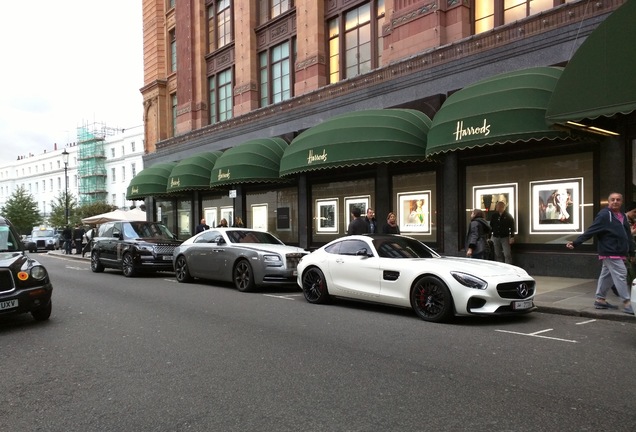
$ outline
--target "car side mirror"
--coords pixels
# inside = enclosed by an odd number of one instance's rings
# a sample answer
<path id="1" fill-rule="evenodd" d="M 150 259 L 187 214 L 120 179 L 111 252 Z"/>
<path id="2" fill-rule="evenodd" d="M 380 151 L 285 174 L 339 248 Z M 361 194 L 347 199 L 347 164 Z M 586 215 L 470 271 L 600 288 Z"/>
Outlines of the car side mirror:
<path id="1" fill-rule="evenodd" d="M 223 237 L 221 236 L 219 236 L 214 239 L 216 240 L 214 240 L 217 245 L 221 245 L 226 244 L 226 243 Z"/>
<path id="2" fill-rule="evenodd" d="M 357 250 L 355 255 L 358 256 L 360 256 L 369 257 L 373 255 L 369 254 L 366 248 L 362 248 L 358 250 Z"/>

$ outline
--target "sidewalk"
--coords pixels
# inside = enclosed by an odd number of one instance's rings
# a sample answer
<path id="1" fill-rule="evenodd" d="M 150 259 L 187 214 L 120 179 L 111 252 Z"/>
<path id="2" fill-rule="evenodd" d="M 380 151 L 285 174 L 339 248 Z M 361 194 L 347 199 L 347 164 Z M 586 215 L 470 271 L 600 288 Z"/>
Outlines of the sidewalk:
<path id="1" fill-rule="evenodd" d="M 625 313 L 621 310 L 603 310 L 595 309 L 593 305 L 594 301 L 597 279 L 581 279 L 545 276 L 532 276 L 536 281 L 537 293 L 534 299 L 535 304 L 538 308 L 538 312 L 585 317 L 590 318 L 632 322 L 636 323 L 636 317 Z M 90 261 L 88 253 L 84 258 L 80 255 L 65 255 L 62 250 L 48 251 L 49 254 L 59 255 L 71 259 Z M 622 306 L 622 301 L 610 291 L 608 301 L 613 304 Z"/>

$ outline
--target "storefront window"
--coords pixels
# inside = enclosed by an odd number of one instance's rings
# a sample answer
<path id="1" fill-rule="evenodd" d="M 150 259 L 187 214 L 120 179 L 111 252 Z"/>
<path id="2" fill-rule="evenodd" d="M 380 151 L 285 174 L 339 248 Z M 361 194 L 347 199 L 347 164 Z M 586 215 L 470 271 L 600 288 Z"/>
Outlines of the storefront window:
<path id="1" fill-rule="evenodd" d="M 373 178 L 356 180 L 316 184 L 312 186 L 312 195 L 313 201 L 311 210 L 312 218 L 312 228 L 313 240 L 322 244 L 345 235 L 351 218 L 350 211 L 354 206 L 360 207 L 362 215 L 368 207 L 375 208 L 375 183 Z"/>
<path id="2" fill-rule="evenodd" d="M 418 173 L 397 175 L 393 176 L 393 207 L 392 211 L 396 214 L 401 233 L 415 237 L 422 241 L 429 243 L 436 242 L 437 236 L 436 177 L 436 172 L 422 172 Z M 385 223 L 386 215 L 377 215 L 380 226 Z"/>
<path id="3" fill-rule="evenodd" d="M 194 229 L 191 223 L 191 216 L 192 200 L 178 200 L 178 220 L 177 218 L 178 225 L 178 229 L 177 234 L 179 238 L 184 240 L 188 238 L 194 234 Z"/>
<path id="4" fill-rule="evenodd" d="M 285 189 L 265 191 L 257 191 L 248 193 L 246 197 L 246 205 L 247 227 L 267 231 L 273 234 L 285 243 L 294 244 L 298 244 L 299 232 L 298 209 L 298 193 L 297 188 L 285 188 Z"/>
<path id="5" fill-rule="evenodd" d="M 570 154 L 550 157 L 471 166 L 466 168 L 465 222 L 467 226 L 472 208 L 481 208 L 486 214 L 486 220 L 491 218 L 497 201 L 503 201 L 516 221 L 516 243 L 537 244 L 564 244 L 580 235 L 594 218 L 593 193 L 593 153 Z"/>
<path id="6" fill-rule="evenodd" d="M 218 226 L 222 217 L 222 208 L 225 215 L 227 209 L 233 209 L 234 205 L 232 197 L 231 198 L 226 194 L 222 196 L 216 195 L 207 195 L 202 198 L 202 203 L 201 207 L 203 213 L 199 219 L 202 217 L 206 219 L 206 223 L 212 228 Z M 228 220 L 228 224 L 232 225 L 232 220 Z"/>
<path id="7" fill-rule="evenodd" d="M 157 200 L 156 204 L 156 208 L 155 221 L 161 222 L 168 227 L 168 229 L 174 233 L 176 233 L 175 228 L 176 230 L 175 222 L 174 205 L 172 200 Z"/>

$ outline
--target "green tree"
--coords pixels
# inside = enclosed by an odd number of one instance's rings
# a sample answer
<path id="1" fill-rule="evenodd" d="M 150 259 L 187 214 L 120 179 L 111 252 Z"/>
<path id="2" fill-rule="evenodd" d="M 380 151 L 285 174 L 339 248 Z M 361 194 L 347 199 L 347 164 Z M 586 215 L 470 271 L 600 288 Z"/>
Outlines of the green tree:
<path id="1" fill-rule="evenodd" d="M 66 192 L 62 191 L 58 195 L 51 203 L 51 213 L 49 217 L 49 224 L 54 227 L 60 228 L 66 226 L 67 223 L 66 218 L 66 201 L 65 203 Z M 69 214 L 68 223 L 72 226 L 76 223 L 80 223 L 80 219 L 77 215 L 77 200 L 72 194 L 68 194 L 68 206 Z"/>
<path id="2" fill-rule="evenodd" d="M 30 234 L 34 226 L 39 225 L 42 221 L 37 204 L 32 196 L 26 190 L 22 185 L 14 191 L 0 211 L 4 217 L 8 218 L 13 224 L 20 234 Z"/>

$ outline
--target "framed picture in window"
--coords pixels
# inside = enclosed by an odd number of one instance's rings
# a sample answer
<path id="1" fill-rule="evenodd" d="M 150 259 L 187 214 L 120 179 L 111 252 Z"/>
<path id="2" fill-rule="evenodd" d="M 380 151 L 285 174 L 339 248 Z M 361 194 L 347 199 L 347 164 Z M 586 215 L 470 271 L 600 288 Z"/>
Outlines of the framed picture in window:
<path id="1" fill-rule="evenodd" d="M 353 219 L 351 215 L 354 208 L 359 208 L 363 217 L 366 213 L 369 206 L 370 195 L 365 196 L 349 197 L 345 197 L 345 210 L 346 212 L 345 217 L 345 221 L 347 221 L 347 226 Z"/>
<path id="2" fill-rule="evenodd" d="M 557 234 L 583 233 L 583 207 L 582 202 L 583 178 L 569 178 L 564 179 L 530 182 L 531 201 L 530 212 L 531 227 L 530 234 L 546 233 Z"/>
<path id="3" fill-rule="evenodd" d="M 252 212 L 252 229 L 264 231 L 268 230 L 268 204 L 254 204 L 251 206 Z"/>
<path id="4" fill-rule="evenodd" d="M 401 193 L 397 194 L 399 207 L 397 212 L 398 224 L 402 233 L 420 233 L 431 234 L 431 220 L 430 215 L 431 207 L 430 199 L 431 195 L 431 191 L 418 191 L 414 192 Z"/>
<path id="5" fill-rule="evenodd" d="M 489 221 L 495 210 L 497 202 L 504 202 L 506 211 L 515 219 L 515 233 L 518 233 L 518 208 L 517 203 L 518 199 L 517 190 L 518 186 L 517 183 L 508 183 L 504 184 L 473 186 L 473 204 L 471 209 L 481 209 L 485 215 L 485 219 Z"/>
<path id="6" fill-rule="evenodd" d="M 316 208 L 315 212 L 316 228 L 316 232 L 321 233 L 338 233 L 338 201 L 337 197 L 332 199 L 320 199 L 315 201 Z"/>

